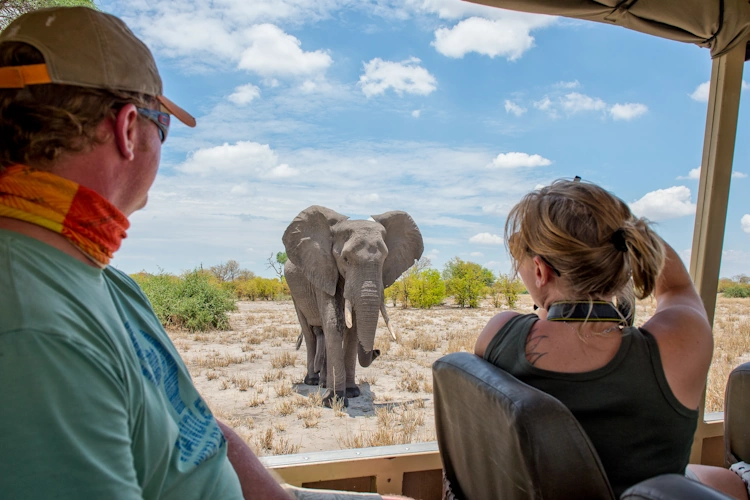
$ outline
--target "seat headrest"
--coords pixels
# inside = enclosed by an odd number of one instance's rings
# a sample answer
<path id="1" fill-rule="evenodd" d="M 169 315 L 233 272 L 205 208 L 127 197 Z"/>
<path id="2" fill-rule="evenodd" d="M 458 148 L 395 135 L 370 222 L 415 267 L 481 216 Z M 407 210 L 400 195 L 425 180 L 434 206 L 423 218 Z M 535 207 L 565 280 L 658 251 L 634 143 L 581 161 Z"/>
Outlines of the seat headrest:
<path id="1" fill-rule="evenodd" d="M 730 374 L 726 387 L 724 420 L 725 426 L 724 440 L 725 444 L 725 465 L 728 466 L 739 461 L 750 462 L 750 427 L 747 423 L 747 415 L 750 415 L 750 363 L 745 363 L 735 368 Z"/>

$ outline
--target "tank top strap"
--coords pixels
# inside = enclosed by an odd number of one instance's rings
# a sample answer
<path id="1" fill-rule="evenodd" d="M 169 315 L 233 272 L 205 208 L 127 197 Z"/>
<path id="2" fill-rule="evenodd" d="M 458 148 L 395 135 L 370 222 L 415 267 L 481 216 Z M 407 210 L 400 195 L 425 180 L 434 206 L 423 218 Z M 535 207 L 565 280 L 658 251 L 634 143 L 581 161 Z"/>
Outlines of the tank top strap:
<path id="1" fill-rule="evenodd" d="M 539 317 L 533 313 L 514 316 L 503 325 L 491 340 L 485 351 L 483 358 L 489 362 L 502 367 L 507 367 L 506 370 L 513 373 L 515 369 L 522 369 L 518 362 L 518 352 L 525 352 L 525 342 L 528 335 L 535 322 L 539 320 Z"/>
<path id="2" fill-rule="evenodd" d="M 647 351 L 647 355 L 650 360 L 654 377 L 663 396 L 666 401 L 676 412 L 687 417 L 693 418 L 698 415 L 698 410 L 688 408 L 679 401 L 672 391 L 667 380 L 664 370 L 657 341 L 655 337 L 649 332 L 642 328 L 630 327 L 625 330 L 631 335 L 633 344 L 639 348 Z"/>

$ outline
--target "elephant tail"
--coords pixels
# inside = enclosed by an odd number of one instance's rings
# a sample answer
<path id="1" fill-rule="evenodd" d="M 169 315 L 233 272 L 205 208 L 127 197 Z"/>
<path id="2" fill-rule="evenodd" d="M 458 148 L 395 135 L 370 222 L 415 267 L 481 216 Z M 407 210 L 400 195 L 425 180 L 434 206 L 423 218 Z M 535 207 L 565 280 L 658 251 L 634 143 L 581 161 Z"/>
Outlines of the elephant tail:
<path id="1" fill-rule="evenodd" d="M 296 350 L 299 350 L 301 346 L 303 338 L 303 334 L 301 333 L 300 333 L 297 339 L 296 344 Z"/>
<path id="2" fill-rule="evenodd" d="M 314 361 L 314 372 L 317 373 L 324 369 L 326 357 L 326 353 L 325 338 L 323 333 L 317 333 L 316 336 L 316 353 Z"/>

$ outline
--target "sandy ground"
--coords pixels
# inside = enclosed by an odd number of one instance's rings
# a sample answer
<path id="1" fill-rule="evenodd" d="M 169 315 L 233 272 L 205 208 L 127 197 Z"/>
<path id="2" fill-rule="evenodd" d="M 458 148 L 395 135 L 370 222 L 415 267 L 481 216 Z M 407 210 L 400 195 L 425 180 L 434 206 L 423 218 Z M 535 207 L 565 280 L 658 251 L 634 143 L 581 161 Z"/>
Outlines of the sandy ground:
<path id="1" fill-rule="evenodd" d="M 448 306 L 425 310 L 388 308 L 391 320 L 402 336 L 400 345 L 391 341 L 382 318 L 376 336 L 376 346 L 383 353 L 368 369 L 357 366 L 356 377 L 362 393 L 359 398 L 349 398 L 349 407 L 329 409 L 321 406 L 319 387 L 304 385 L 306 356 L 304 341 L 299 351 L 295 350 L 295 343 L 300 330 L 291 301 L 269 302 L 238 302 L 238 311 L 231 313 L 232 330 L 201 333 L 174 331 L 168 332 L 186 362 L 196 384 L 216 415 L 232 426 L 259 454 L 268 455 L 431 441 L 435 440 L 431 366 L 436 359 L 450 352 L 472 349 L 477 336 L 487 321 L 499 311 L 486 300 L 479 309 L 464 309 Z M 724 385 L 729 369 L 743 361 L 750 350 L 750 299 L 721 299 L 717 311 L 715 365 L 709 378 L 709 411 L 722 410 Z M 637 323 L 643 323 L 653 312 L 655 302 L 647 300 L 638 304 Z M 532 312 L 529 296 L 521 296 L 516 311 Z"/>

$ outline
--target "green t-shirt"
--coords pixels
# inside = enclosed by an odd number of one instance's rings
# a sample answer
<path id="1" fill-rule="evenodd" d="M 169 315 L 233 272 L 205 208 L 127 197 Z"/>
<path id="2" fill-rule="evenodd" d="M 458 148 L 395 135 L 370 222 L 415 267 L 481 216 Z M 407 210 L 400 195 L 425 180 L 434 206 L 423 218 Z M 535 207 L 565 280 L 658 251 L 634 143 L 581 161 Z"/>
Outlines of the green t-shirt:
<path id="1" fill-rule="evenodd" d="M 240 483 L 227 457 L 227 443 L 211 412 L 192 384 L 188 371 L 138 286 L 126 275 L 111 267 L 101 270 L 86 265 L 48 245 L 16 233 L 0 230 L 0 493 L 3 498 L 110 499 L 241 499 Z"/>

